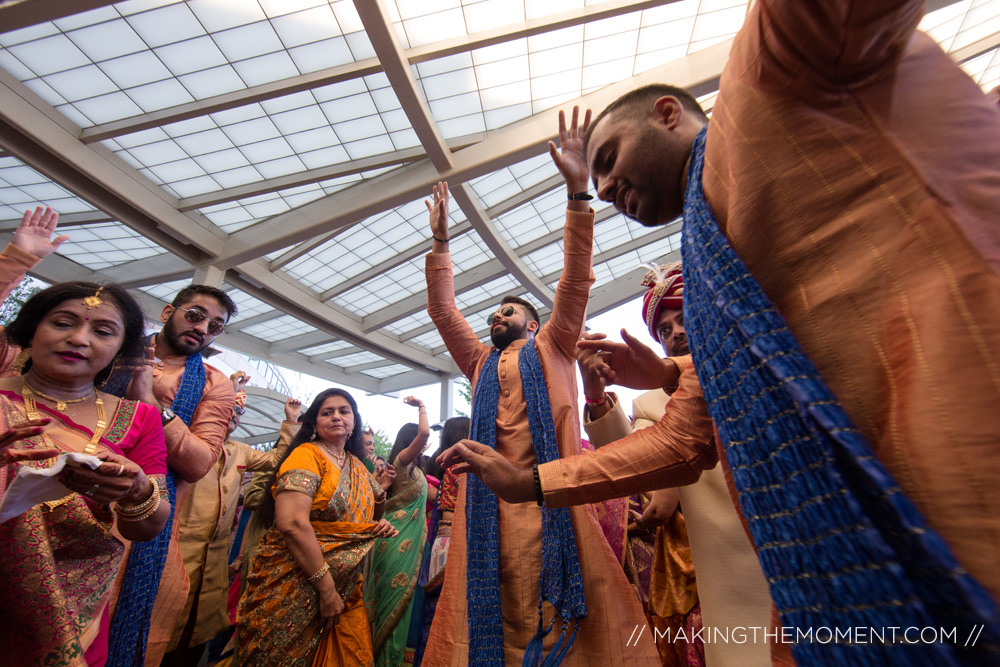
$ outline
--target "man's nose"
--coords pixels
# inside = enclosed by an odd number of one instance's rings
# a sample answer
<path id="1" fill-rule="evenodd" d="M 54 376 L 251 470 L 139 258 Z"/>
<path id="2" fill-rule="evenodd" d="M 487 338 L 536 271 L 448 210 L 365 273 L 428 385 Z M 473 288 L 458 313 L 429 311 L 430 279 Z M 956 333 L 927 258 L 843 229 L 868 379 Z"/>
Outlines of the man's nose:
<path id="1" fill-rule="evenodd" d="M 606 177 L 598 177 L 596 187 L 598 198 L 603 201 L 610 202 L 614 201 L 613 179 Z"/>

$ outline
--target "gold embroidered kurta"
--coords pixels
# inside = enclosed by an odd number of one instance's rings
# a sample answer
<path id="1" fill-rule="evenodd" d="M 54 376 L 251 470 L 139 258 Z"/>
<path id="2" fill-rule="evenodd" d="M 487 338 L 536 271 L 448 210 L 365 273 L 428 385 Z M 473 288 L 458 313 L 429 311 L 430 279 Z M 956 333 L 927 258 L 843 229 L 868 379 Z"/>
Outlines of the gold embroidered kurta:
<path id="1" fill-rule="evenodd" d="M 269 451 L 261 451 L 241 442 L 226 440 L 222 454 L 211 472 L 194 485 L 174 518 L 180 523 L 178 542 L 191 589 L 171 639 L 170 650 L 176 648 L 186 624 L 195 623 L 188 645 L 193 646 L 207 642 L 230 626 L 227 607 L 229 582 L 228 567 L 229 541 L 244 472 L 275 470 L 288 448 L 288 441 L 281 442 Z"/>

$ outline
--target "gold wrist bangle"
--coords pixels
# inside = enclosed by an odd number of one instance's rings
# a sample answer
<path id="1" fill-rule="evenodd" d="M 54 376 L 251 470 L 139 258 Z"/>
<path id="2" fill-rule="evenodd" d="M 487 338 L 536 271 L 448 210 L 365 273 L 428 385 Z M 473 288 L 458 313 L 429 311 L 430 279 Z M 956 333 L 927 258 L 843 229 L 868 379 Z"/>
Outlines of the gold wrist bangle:
<path id="1" fill-rule="evenodd" d="M 119 511 L 116 505 L 116 511 L 119 521 L 126 522 L 138 522 L 146 520 L 155 514 L 161 503 L 161 499 L 158 493 L 152 497 L 156 500 L 150 507 L 138 515 L 130 514 L 126 515 Z"/>
<path id="2" fill-rule="evenodd" d="M 148 477 L 152 485 L 152 492 L 147 499 L 136 505 L 124 505 L 120 503 L 116 503 L 116 510 L 120 515 L 129 516 L 135 516 L 140 515 L 147 511 L 151 505 L 157 504 L 160 496 L 158 483 L 154 477 Z"/>
<path id="3" fill-rule="evenodd" d="M 310 584 L 314 584 L 320 580 L 325 575 L 330 571 L 330 567 L 328 563 L 324 562 L 323 566 L 307 579 Z"/>

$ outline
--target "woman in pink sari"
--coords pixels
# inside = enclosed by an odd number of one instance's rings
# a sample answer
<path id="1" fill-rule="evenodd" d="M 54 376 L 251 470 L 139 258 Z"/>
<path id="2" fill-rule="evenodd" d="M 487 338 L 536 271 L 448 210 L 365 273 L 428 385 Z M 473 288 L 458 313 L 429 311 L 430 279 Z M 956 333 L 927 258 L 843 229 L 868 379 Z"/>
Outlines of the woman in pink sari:
<path id="1" fill-rule="evenodd" d="M 97 389 L 115 365 L 144 368 L 143 318 L 139 306 L 120 286 L 62 282 L 33 296 L 3 333 L 0 356 L 5 362 L 0 380 L 0 496 L 5 498 L 20 467 L 48 468 L 64 453 L 90 454 L 103 461 L 96 469 L 68 464 L 57 477 L 65 495 L 53 501 L 37 504 L 0 523 L 0 634 L 5 664 L 104 666 L 108 644 L 109 613 L 113 584 L 125 549 L 121 538 L 140 542 L 155 538 L 168 518 L 170 507 L 162 498 L 159 481 L 166 472 L 166 453 L 159 415 L 152 407 L 105 394 Z M 19 270 L 52 252 L 62 240 L 50 241 L 57 217 L 51 210 L 26 213 L 11 245 L 0 254 L 0 289 L 5 297 L 13 287 Z M 16 355 L 19 368 L 13 369 L 8 362 Z"/>

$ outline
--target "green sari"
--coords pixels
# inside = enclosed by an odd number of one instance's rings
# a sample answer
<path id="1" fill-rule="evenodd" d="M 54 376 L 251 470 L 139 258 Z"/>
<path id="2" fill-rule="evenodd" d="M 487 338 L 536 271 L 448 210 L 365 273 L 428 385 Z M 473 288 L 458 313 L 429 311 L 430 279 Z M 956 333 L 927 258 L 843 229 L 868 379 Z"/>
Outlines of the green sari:
<path id="1" fill-rule="evenodd" d="M 371 565 L 371 574 L 365 592 L 365 598 L 371 622 L 376 666 L 394 666 L 403 664 L 412 606 L 412 601 L 419 571 L 427 529 L 426 514 L 427 483 L 423 472 L 412 464 L 406 468 L 399 470 L 383 515 L 399 532 L 399 536 L 378 540 Z"/>

